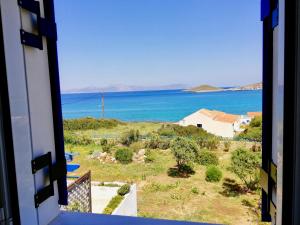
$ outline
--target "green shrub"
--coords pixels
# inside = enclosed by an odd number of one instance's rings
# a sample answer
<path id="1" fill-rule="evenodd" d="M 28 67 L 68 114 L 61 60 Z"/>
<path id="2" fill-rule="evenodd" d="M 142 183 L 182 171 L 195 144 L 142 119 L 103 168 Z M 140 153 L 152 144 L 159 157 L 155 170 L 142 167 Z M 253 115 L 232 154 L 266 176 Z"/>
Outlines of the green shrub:
<path id="1" fill-rule="evenodd" d="M 146 147 L 152 149 L 162 149 L 164 150 L 169 148 L 170 146 L 170 141 L 167 139 L 162 139 L 159 135 L 155 134 L 152 134 L 150 137 L 150 141 L 149 139 L 146 143 Z"/>
<path id="2" fill-rule="evenodd" d="M 230 170 L 234 173 L 241 179 L 248 189 L 254 190 L 258 188 L 259 178 L 259 169 L 261 161 L 260 156 L 260 155 L 249 150 L 243 148 L 239 148 L 232 153 Z"/>
<path id="3" fill-rule="evenodd" d="M 138 152 L 140 150 L 145 148 L 145 143 L 141 141 L 137 141 L 139 142 L 135 142 L 130 145 L 130 147 L 134 152 Z"/>
<path id="4" fill-rule="evenodd" d="M 107 153 L 111 153 L 112 151 L 113 146 L 114 148 L 114 143 L 112 142 L 110 142 L 106 139 L 102 139 L 101 138 L 100 143 L 102 147 L 102 151 Z"/>
<path id="5" fill-rule="evenodd" d="M 145 155 L 145 162 L 147 163 L 151 163 L 155 161 L 156 157 L 154 152 L 152 151 L 154 150 L 148 150 L 150 149 L 146 150 Z"/>
<path id="6" fill-rule="evenodd" d="M 220 142 L 219 138 L 215 137 L 196 137 L 195 140 L 201 149 L 202 148 L 203 148 L 211 150 L 216 150 L 218 147 L 220 143 Z"/>
<path id="7" fill-rule="evenodd" d="M 211 165 L 207 167 L 206 174 L 206 181 L 211 182 L 219 182 L 221 180 L 222 176 L 222 171 L 217 167 L 213 165 Z"/>
<path id="8" fill-rule="evenodd" d="M 100 145 L 103 146 L 107 145 L 108 143 L 107 139 L 103 138 L 100 140 Z"/>
<path id="9" fill-rule="evenodd" d="M 240 140 L 244 140 L 260 142 L 262 141 L 262 117 L 260 116 L 253 118 L 248 126 L 246 126 L 245 130 L 236 137 L 235 139 Z"/>
<path id="10" fill-rule="evenodd" d="M 129 184 L 125 184 L 123 185 L 118 189 L 117 193 L 122 196 L 124 196 L 130 192 L 130 185 Z"/>
<path id="11" fill-rule="evenodd" d="M 196 187 L 192 187 L 191 192 L 194 194 L 199 194 L 199 189 Z"/>
<path id="12" fill-rule="evenodd" d="M 199 152 L 197 159 L 197 163 L 199 163 L 201 165 L 206 165 L 204 166 L 213 165 L 218 165 L 219 163 L 219 161 L 217 155 L 213 152 L 205 150 L 203 150 Z"/>
<path id="13" fill-rule="evenodd" d="M 114 197 L 110 200 L 110 201 L 106 207 L 103 211 L 104 214 L 112 214 L 113 211 L 117 208 L 124 198 L 124 196 L 118 195 Z"/>
<path id="14" fill-rule="evenodd" d="M 226 140 L 228 141 L 224 141 L 223 145 L 224 143 L 224 151 L 227 152 L 229 151 L 232 143 L 230 142 L 232 141 Z"/>
<path id="15" fill-rule="evenodd" d="M 67 211 L 80 212 L 87 212 L 87 209 L 83 206 L 79 203 L 81 202 L 75 201 L 72 203 L 71 203 L 66 207 Z"/>
<path id="16" fill-rule="evenodd" d="M 197 126 L 187 126 L 185 127 L 173 124 L 169 124 L 165 126 L 163 126 L 158 130 L 158 134 L 161 136 L 173 137 L 175 136 L 188 137 L 203 137 L 207 138 L 209 137 L 213 137 L 215 136 L 211 134 L 206 132 L 204 129 L 196 127 Z"/>
<path id="17" fill-rule="evenodd" d="M 87 145 L 94 144 L 94 141 L 90 138 L 86 136 L 79 136 L 75 134 L 67 132 L 65 132 L 64 135 L 64 140 L 65 144 L 80 145 Z"/>
<path id="18" fill-rule="evenodd" d="M 249 125 L 251 127 L 262 127 L 262 116 L 257 116 L 255 117 L 251 120 L 251 121 Z"/>
<path id="19" fill-rule="evenodd" d="M 122 163 L 124 164 L 128 164 L 128 163 L 132 162 L 133 152 L 131 149 L 123 147 L 123 148 L 116 149 L 118 150 L 115 152 L 115 156 L 116 160 L 117 160 Z"/>
<path id="20" fill-rule="evenodd" d="M 134 142 L 137 142 L 139 140 L 140 136 L 139 130 L 131 130 L 122 135 L 121 140 L 120 138 L 120 142 L 124 145 L 128 146 Z"/>
<path id="21" fill-rule="evenodd" d="M 118 126 L 119 125 L 123 125 L 126 123 L 113 119 L 97 119 L 89 117 L 85 118 L 77 119 L 64 120 L 63 122 L 64 126 L 64 130 L 93 130 L 103 128 L 113 128 Z"/>
<path id="22" fill-rule="evenodd" d="M 171 144 L 171 150 L 176 160 L 178 169 L 183 168 L 184 165 L 188 165 L 194 162 L 195 162 L 196 158 L 198 154 L 198 148 L 195 142 L 189 139 L 181 137 L 177 137 Z"/>

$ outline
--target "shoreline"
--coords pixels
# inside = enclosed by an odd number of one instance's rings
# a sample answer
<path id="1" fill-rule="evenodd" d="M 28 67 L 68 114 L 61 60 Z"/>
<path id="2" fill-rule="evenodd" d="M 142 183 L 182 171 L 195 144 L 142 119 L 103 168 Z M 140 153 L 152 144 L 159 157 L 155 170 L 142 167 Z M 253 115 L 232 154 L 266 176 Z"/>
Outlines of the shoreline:
<path id="1" fill-rule="evenodd" d="M 199 93 L 203 93 L 218 92 L 233 91 L 254 91 L 263 90 L 261 89 L 241 89 L 237 88 L 239 89 L 233 88 L 235 89 L 231 88 L 233 89 L 229 88 L 231 89 L 227 89 L 211 90 L 202 90 L 198 91 L 188 90 L 182 90 L 185 92 Z"/>

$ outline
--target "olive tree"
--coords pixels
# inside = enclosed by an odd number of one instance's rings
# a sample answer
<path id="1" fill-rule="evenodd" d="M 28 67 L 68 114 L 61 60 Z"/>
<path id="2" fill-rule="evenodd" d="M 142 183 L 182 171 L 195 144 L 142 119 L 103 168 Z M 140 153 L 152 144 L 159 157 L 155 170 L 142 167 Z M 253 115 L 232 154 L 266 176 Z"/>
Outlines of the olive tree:
<path id="1" fill-rule="evenodd" d="M 253 152 L 249 150 L 243 148 L 239 148 L 232 153 L 231 160 L 231 164 L 230 168 L 233 173 L 234 173 L 241 179 L 248 189 L 254 190 L 258 188 L 257 187 L 259 182 L 259 169 L 261 160 L 259 154 Z"/>
<path id="2" fill-rule="evenodd" d="M 171 146 L 171 150 L 176 160 L 177 166 L 179 170 L 185 166 L 186 166 L 192 163 L 196 160 L 198 153 L 198 149 L 197 144 L 193 141 L 186 138 L 180 137 L 179 137 L 172 141 Z"/>

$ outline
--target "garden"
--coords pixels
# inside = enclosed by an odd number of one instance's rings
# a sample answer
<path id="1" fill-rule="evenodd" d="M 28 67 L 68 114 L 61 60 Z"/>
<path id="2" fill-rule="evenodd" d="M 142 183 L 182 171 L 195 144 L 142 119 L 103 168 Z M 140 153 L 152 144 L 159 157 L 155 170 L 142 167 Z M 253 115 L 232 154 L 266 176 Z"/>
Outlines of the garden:
<path id="1" fill-rule="evenodd" d="M 92 170 L 92 180 L 101 182 L 105 181 L 110 182 L 118 181 L 137 184 L 138 202 L 138 216 L 145 217 L 228 224 L 260 224 L 260 202 L 259 169 L 261 158 L 261 118 L 257 118 L 247 127 L 243 133 L 239 134 L 233 139 L 223 139 L 208 133 L 201 128 L 191 126 L 183 127 L 174 124 L 149 122 L 133 122 L 127 123 L 115 120 L 100 120 L 87 118 L 85 119 L 64 121 L 66 151 L 79 153 L 75 160 L 81 166 L 77 173 L 82 173 L 88 170 Z M 116 197 L 107 211 L 109 213 L 114 206 L 122 197 L 121 195 Z"/>

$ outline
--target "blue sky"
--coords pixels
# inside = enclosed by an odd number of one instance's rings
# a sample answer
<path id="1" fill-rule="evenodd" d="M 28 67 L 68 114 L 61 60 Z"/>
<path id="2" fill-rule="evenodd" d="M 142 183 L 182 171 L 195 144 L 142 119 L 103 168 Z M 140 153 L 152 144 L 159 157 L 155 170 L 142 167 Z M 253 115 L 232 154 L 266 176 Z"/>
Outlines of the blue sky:
<path id="1" fill-rule="evenodd" d="M 180 84 L 195 86 L 201 84 L 210 84 L 218 86 L 228 86 L 246 84 L 261 81 L 262 26 L 260 20 L 260 0 L 80 0 L 55 0 L 56 18 L 58 29 L 58 44 L 61 84 L 63 90 L 88 87 L 102 87 L 114 85 L 163 86 L 161 85 Z"/>

